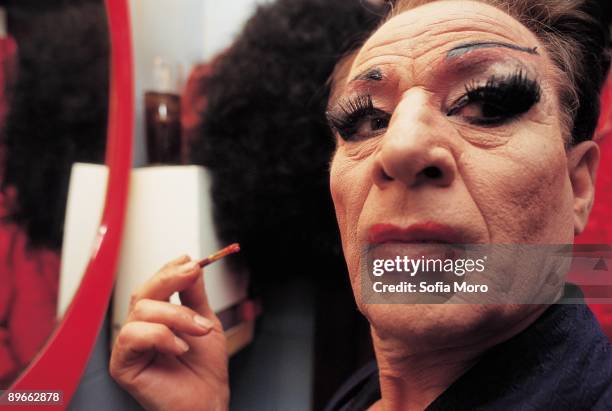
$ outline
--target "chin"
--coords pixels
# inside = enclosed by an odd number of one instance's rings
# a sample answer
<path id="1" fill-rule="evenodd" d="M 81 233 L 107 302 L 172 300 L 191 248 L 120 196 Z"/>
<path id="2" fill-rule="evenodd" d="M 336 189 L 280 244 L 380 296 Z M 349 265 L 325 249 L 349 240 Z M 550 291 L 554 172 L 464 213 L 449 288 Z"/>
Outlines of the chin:
<path id="1" fill-rule="evenodd" d="M 458 339 L 467 345 L 496 337 L 503 334 L 527 316 L 541 308 L 537 305 L 479 305 L 457 304 L 362 304 L 359 308 L 368 320 L 372 328 L 374 337 L 383 340 L 390 339 L 403 341 L 412 344 L 418 351 L 418 347 L 426 345 L 429 350 L 433 347 L 443 348 L 451 345 L 456 346 Z"/>

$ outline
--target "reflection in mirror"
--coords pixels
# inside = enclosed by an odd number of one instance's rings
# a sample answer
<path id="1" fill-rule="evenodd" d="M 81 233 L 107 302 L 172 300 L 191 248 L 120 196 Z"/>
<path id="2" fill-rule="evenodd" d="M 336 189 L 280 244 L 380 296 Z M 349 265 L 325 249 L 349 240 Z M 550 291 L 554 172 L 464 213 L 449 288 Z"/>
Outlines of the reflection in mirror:
<path id="1" fill-rule="evenodd" d="M 109 78 L 109 42 L 105 8 L 102 0 L 42 1 L 8 1 L 1 10 L 0 37 L 0 179 L 2 188 L 0 196 L 0 346 L 0 389 L 6 388 L 30 362 L 58 323 L 58 296 L 63 268 L 62 256 L 65 243 L 66 200 L 72 195 L 75 176 L 72 169 L 76 163 L 103 164 L 105 152 Z M 102 209 L 103 194 L 95 206 L 86 206 Z M 94 237 L 93 231 L 87 248 L 92 249 Z"/>

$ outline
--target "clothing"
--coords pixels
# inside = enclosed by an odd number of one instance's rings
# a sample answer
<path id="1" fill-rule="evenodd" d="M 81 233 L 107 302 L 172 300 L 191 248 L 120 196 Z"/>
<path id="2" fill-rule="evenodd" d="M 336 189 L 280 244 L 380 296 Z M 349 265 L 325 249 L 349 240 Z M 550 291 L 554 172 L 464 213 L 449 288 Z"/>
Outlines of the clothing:
<path id="1" fill-rule="evenodd" d="M 426 411 L 458 410 L 612 410 L 612 353 L 610 344 L 591 311 L 586 305 L 557 304 L 550 307 L 528 328 L 511 339 L 488 350 L 478 363 L 457 380 L 428 407 Z M 380 388 L 378 380 L 378 370 L 372 362 L 350 378 L 327 406 L 326 411 L 365 410 L 380 398 Z"/>
<path id="2" fill-rule="evenodd" d="M 3 221 L 6 210 L 2 207 L 0 194 L 0 389 L 4 389 L 30 361 L 40 349 L 56 325 L 56 308 L 58 291 L 60 260 L 59 255 L 51 250 L 41 249 L 28 249 L 26 234 L 14 224 Z"/>

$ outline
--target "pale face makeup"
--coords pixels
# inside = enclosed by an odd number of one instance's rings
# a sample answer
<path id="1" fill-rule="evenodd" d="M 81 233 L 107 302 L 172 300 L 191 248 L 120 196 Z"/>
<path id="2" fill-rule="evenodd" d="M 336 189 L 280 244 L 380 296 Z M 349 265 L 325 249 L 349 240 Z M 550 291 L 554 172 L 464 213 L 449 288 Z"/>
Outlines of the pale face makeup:
<path id="1" fill-rule="evenodd" d="M 457 335 L 479 335 L 474 330 L 491 333 L 533 313 L 538 307 L 502 306 L 369 305 L 361 303 L 359 289 L 360 254 L 368 242 L 369 233 L 374 225 L 390 224 L 400 227 L 433 223 L 451 227 L 463 243 L 540 244 L 572 243 L 574 234 L 572 185 L 570 181 L 562 116 L 557 96 L 558 72 L 537 37 L 511 16 L 491 6 L 476 1 L 436 1 L 402 13 L 391 19 L 370 37 L 353 60 L 348 75 L 337 83 L 329 107 L 329 118 L 335 129 L 337 149 L 331 164 L 330 183 L 345 255 L 358 305 L 379 336 L 434 336 L 442 341 Z"/>

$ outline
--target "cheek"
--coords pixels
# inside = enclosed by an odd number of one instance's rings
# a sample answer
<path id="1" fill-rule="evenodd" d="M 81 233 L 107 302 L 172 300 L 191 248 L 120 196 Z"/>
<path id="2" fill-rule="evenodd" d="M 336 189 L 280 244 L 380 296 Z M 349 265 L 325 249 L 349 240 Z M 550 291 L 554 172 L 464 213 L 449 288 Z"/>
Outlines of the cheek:
<path id="1" fill-rule="evenodd" d="M 346 227 L 346 216 L 345 197 L 347 196 L 346 189 L 346 178 L 342 172 L 342 168 L 338 160 L 336 154 L 332 161 L 330 171 L 330 190 L 341 235 L 344 239 L 344 227 Z"/>
<path id="2" fill-rule="evenodd" d="M 345 155 L 340 148 L 333 157 L 330 172 L 330 187 L 345 256 L 350 267 L 359 257 L 359 243 L 357 235 L 358 223 L 363 211 L 363 206 L 368 195 L 371 184 L 368 161 L 353 161 Z"/>
<path id="3" fill-rule="evenodd" d="M 573 230 L 571 188 L 567 174 L 566 156 L 562 144 L 525 144 L 519 149 L 499 155 L 483 155 L 477 162 L 487 170 L 486 178 L 474 182 L 474 196 L 486 220 L 493 243 L 571 243 Z"/>

